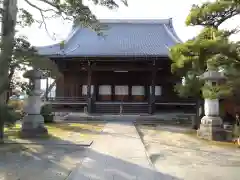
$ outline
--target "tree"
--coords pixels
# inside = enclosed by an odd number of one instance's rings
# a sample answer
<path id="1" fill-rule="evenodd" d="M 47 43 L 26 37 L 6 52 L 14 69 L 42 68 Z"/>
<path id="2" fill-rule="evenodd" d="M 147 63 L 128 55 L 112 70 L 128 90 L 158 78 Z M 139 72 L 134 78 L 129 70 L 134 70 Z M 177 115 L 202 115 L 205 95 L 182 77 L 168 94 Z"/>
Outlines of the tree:
<path id="1" fill-rule="evenodd" d="M 238 79 L 236 73 L 240 63 L 239 48 L 239 42 L 232 42 L 228 40 L 230 36 L 238 31 L 236 28 L 230 31 L 220 30 L 219 27 L 222 23 L 236 15 L 240 14 L 240 0 L 218 0 L 214 2 L 208 2 L 201 5 L 193 5 L 189 15 L 186 20 L 186 25 L 191 26 L 195 26 L 199 25 L 203 26 L 203 29 L 197 37 L 182 44 L 175 45 L 170 51 L 173 62 L 172 67 L 173 72 L 181 72 L 180 75 L 186 78 L 187 83 L 185 85 L 179 84 L 177 86 L 179 94 L 183 96 L 192 96 L 201 98 L 202 94 L 200 91 L 207 91 L 209 90 L 198 77 L 208 68 L 220 69 L 219 68 L 224 69 L 229 79 L 228 83 L 221 87 L 217 87 L 219 90 L 219 94 L 224 95 L 230 94 L 230 91 L 226 92 L 226 87 L 234 89 L 234 81 Z M 210 93 L 202 93 L 206 95 Z M 191 73 L 191 79 L 189 76 Z M 194 89 L 191 92 L 190 89 Z"/>
<path id="2" fill-rule="evenodd" d="M 17 70 L 23 69 L 28 66 L 40 69 L 46 71 L 46 73 L 56 77 L 60 75 L 56 66 L 53 62 L 46 58 L 38 55 L 36 51 L 24 37 L 16 37 L 16 26 L 28 26 L 34 23 L 38 23 L 44 26 L 46 31 L 48 31 L 46 21 L 46 19 L 53 18 L 61 18 L 65 20 L 72 21 L 76 25 L 82 25 L 91 28 L 100 34 L 102 29 L 98 22 L 96 17 L 92 14 L 89 8 L 83 4 L 82 0 L 30 0 L 22 0 L 32 9 L 22 8 L 18 7 L 17 0 L 1 0 L 0 4 L 2 8 L 0 8 L 1 24 L 1 42 L 0 46 L 1 50 L 0 59 L 0 108 L 5 112 L 6 96 L 6 92 L 9 88 L 14 74 Z M 91 0 L 97 5 L 105 6 L 111 9 L 119 6 L 114 0 Z M 6 119 L 1 112 L 0 113 L 0 139 L 3 139 L 3 129 Z M 40 13 L 40 19 L 36 18 L 31 12 L 31 9 Z M 127 5 L 127 1 L 121 0 L 126 5 Z"/>
<path id="3" fill-rule="evenodd" d="M 213 2 L 206 2 L 199 6 L 194 4 L 186 20 L 186 24 L 189 25 L 200 25 L 206 27 L 213 27 L 217 29 L 223 23 L 227 20 L 239 14 L 240 12 L 240 1 L 238 0 L 216 0 Z"/>
<path id="4" fill-rule="evenodd" d="M 237 28 L 230 31 L 222 30 L 218 27 L 228 19 L 240 14 L 240 0 L 217 0 L 214 2 L 207 2 L 200 5 L 193 5 L 191 10 L 186 20 L 186 26 L 202 26 L 203 30 L 194 38 L 184 43 L 171 47 L 170 54 L 172 61 L 172 72 L 175 73 L 184 78 L 185 83 L 180 83 L 175 86 L 175 89 L 181 97 L 193 97 L 197 99 L 197 118 L 201 115 L 198 110 L 201 105 L 202 97 L 207 98 L 219 98 L 232 95 L 240 86 L 239 75 L 240 69 L 239 42 L 233 42 L 229 41 L 229 37 L 234 33 L 239 32 Z M 208 69 L 216 69 L 214 70 L 224 69 L 228 79 L 227 83 L 213 87 L 206 85 L 199 77 Z M 194 123 L 196 129 L 198 123 Z"/>

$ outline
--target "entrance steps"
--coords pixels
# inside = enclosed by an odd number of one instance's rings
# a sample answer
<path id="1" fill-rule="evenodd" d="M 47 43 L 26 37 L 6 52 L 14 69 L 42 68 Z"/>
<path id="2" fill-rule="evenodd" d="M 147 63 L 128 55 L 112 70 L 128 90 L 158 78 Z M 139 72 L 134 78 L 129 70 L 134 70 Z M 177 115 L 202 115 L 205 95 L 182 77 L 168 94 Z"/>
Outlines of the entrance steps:
<path id="1" fill-rule="evenodd" d="M 192 122 L 191 117 L 195 116 L 193 115 L 195 114 L 174 113 L 163 113 L 150 115 L 148 114 L 129 115 L 125 114 L 121 115 L 103 114 L 94 114 L 76 113 L 72 113 L 74 112 L 70 113 L 65 116 L 63 121 L 68 122 L 132 122 L 140 124 L 153 124 L 174 125 L 178 125 L 191 126 Z"/>
<path id="2" fill-rule="evenodd" d="M 149 107 L 147 103 L 96 103 L 95 106 L 95 111 L 96 113 L 113 114 L 144 114 L 148 113 L 148 107 Z"/>

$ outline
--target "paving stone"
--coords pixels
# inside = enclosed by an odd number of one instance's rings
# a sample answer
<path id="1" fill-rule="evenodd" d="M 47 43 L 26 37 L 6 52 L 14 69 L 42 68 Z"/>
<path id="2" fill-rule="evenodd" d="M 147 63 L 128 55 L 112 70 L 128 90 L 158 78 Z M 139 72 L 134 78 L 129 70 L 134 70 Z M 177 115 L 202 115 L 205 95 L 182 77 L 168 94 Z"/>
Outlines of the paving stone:
<path id="1" fill-rule="evenodd" d="M 144 180 L 154 180 L 156 171 L 151 166 L 147 158 L 143 144 L 136 130 L 135 126 L 131 123 L 108 123 L 105 127 L 103 131 L 101 136 L 97 139 L 89 150 L 88 154 L 88 158 L 92 159 L 92 161 L 83 161 L 83 164 L 76 171 L 75 176 L 70 178 L 69 180 L 80 180 L 84 173 L 89 172 L 85 167 L 91 167 L 92 176 L 92 180 L 98 179 L 101 180 L 137 180 L 139 173 L 147 179 Z M 104 175 L 100 173 L 104 171 Z M 93 173 L 95 176 L 94 178 Z"/>

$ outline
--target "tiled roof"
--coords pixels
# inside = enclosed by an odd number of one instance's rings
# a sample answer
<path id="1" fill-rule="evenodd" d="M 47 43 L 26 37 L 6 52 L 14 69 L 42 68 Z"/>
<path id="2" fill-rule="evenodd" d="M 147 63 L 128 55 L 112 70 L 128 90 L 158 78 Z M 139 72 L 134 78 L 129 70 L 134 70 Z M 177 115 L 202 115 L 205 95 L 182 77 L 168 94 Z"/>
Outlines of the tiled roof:
<path id="1" fill-rule="evenodd" d="M 42 47 L 36 47 L 40 55 L 55 56 L 78 57 L 87 56 L 154 56 L 168 56 L 168 48 L 176 44 L 181 42 L 181 41 L 176 34 L 174 29 L 172 25 L 172 19 L 158 20 L 147 19 L 145 20 L 99 20 L 103 25 L 107 25 L 107 29 L 104 33 L 105 36 L 99 36 L 93 31 L 87 28 L 78 27 L 74 28 L 67 39 L 64 43 L 64 48 L 60 49 L 60 44 Z"/>

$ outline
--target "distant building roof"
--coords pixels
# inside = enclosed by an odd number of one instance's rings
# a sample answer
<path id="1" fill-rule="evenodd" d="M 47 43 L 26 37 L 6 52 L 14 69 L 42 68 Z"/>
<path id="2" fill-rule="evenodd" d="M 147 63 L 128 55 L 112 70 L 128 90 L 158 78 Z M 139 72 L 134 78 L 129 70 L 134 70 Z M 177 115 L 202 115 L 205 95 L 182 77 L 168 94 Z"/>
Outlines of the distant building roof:
<path id="1" fill-rule="evenodd" d="M 98 36 L 97 33 L 88 28 L 79 27 L 75 27 L 64 42 L 64 46 L 65 47 L 61 48 L 61 43 L 56 44 L 48 46 L 40 47 L 36 47 L 39 53 L 39 54 L 48 56 L 59 57 L 84 57 L 107 56 L 168 56 L 169 50 L 168 52 L 169 47 L 181 42 L 174 29 L 172 23 L 172 19 L 166 19 L 156 20 L 152 19 L 140 20 L 132 20 L 128 19 L 124 20 L 114 20 L 100 20 L 100 24 L 107 25 L 107 29 L 108 30 L 104 31 L 104 36 Z"/>

